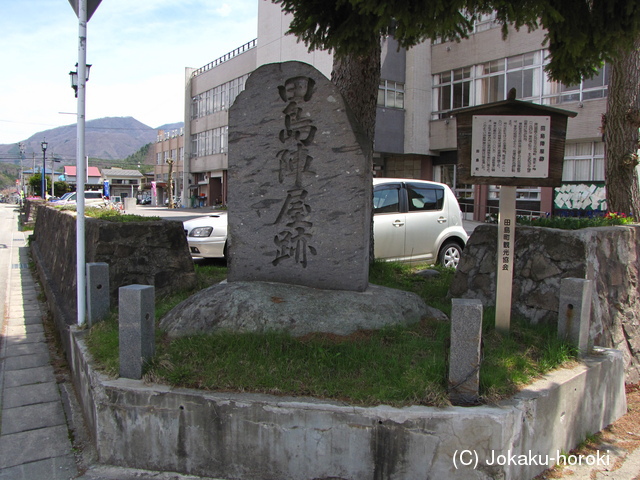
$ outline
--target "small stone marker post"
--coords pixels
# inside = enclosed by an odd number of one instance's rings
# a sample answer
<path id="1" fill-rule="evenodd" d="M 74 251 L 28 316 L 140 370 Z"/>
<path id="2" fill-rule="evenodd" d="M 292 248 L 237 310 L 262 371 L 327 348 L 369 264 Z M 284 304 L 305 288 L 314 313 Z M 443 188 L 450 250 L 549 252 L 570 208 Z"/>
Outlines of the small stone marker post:
<path id="1" fill-rule="evenodd" d="M 565 278 L 561 280 L 560 289 L 558 327 L 558 336 L 563 339 L 578 347 L 580 353 L 584 355 L 588 352 L 589 333 L 591 310 L 592 286 L 592 280 L 573 278 Z"/>
<path id="2" fill-rule="evenodd" d="M 229 112 L 229 164 L 228 169 L 229 259 L 228 278 L 229 282 L 260 281 L 294 284 L 323 289 L 365 291 L 368 285 L 369 251 L 372 211 L 372 172 L 364 134 L 353 119 L 336 87 L 315 68 L 300 61 L 263 65 L 252 73 Z"/>
<path id="3" fill-rule="evenodd" d="M 479 397 L 479 375 L 481 352 L 482 313 L 483 309 L 481 301 L 476 299 L 452 299 L 451 328 L 451 336 L 449 362 L 449 398 L 453 404 L 472 404 L 477 402 Z"/>
<path id="4" fill-rule="evenodd" d="M 155 290 L 153 286 L 141 285 L 130 285 L 119 288 L 119 344 L 120 376 L 125 378 L 142 379 L 143 364 L 153 357 L 155 350 Z"/>
<path id="5" fill-rule="evenodd" d="M 102 262 L 96 263 L 86 263 L 86 274 L 87 280 L 86 284 L 87 294 L 87 324 L 90 327 L 97 322 L 103 320 L 109 312 L 110 308 L 110 294 L 109 271 L 109 264 Z"/>

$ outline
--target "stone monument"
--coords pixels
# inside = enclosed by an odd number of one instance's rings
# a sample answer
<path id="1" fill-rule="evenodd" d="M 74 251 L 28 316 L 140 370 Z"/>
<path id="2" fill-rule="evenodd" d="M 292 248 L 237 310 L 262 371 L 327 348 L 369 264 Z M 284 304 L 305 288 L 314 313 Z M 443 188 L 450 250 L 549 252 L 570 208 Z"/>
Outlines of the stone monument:
<path id="1" fill-rule="evenodd" d="M 372 221 L 372 172 L 365 138 L 333 84 L 312 66 L 298 62 L 264 65 L 253 72 L 229 111 L 228 226 L 228 281 L 201 291 L 181 303 L 161 320 L 161 327 L 173 336 L 228 330 L 239 332 L 285 330 L 295 337 L 318 331 L 345 336 L 359 329 L 377 329 L 387 325 L 415 323 L 426 316 L 443 318 L 443 313 L 429 308 L 419 296 L 409 292 L 368 284 L 370 234 Z"/>
<path id="2" fill-rule="evenodd" d="M 324 289 L 364 291 L 368 284 L 369 250 L 372 208 L 372 177 L 366 139 L 359 126 L 353 119 L 336 87 L 314 67 L 299 61 L 264 65 L 253 72 L 229 111 L 229 157 L 228 180 L 229 236 L 229 281 L 262 281 L 286 283 Z"/>

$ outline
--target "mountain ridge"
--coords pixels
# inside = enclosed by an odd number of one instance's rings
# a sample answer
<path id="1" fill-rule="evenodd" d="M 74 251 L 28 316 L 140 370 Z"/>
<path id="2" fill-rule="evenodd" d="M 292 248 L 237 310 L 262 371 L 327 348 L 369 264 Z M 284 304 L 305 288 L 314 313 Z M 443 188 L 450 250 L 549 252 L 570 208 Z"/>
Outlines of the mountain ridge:
<path id="1" fill-rule="evenodd" d="M 167 124 L 154 128 L 148 126 L 132 117 L 106 117 L 98 119 L 87 121 L 85 125 L 85 144 L 87 157 L 105 160 L 121 160 L 133 154 L 145 145 L 156 141 L 158 130 L 175 130 L 183 127 L 183 122 Z M 62 165 L 66 164 L 75 163 L 76 157 L 76 123 L 38 132 L 22 142 L 26 146 L 25 160 L 42 159 L 41 141 L 46 140 L 48 144 L 47 153 L 47 158 L 55 157 L 60 159 Z M 20 153 L 18 144 L 0 144 L 0 156 L 15 155 L 19 158 Z"/>

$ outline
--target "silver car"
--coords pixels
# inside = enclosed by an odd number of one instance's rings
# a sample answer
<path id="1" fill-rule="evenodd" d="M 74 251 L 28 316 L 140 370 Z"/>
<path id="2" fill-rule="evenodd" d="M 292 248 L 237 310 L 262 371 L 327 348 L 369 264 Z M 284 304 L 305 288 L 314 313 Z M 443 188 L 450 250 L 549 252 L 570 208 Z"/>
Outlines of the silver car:
<path id="1" fill-rule="evenodd" d="M 457 200 L 448 186 L 438 183 L 425 181 L 404 179 L 374 179 L 374 241 L 375 257 L 389 261 L 439 263 L 448 267 L 457 267 L 461 253 L 467 241 L 468 237 L 462 225 L 461 213 Z M 227 254 L 227 212 L 217 212 L 212 215 L 208 215 L 184 222 L 184 227 L 192 257 L 199 258 L 225 258 Z"/>
<path id="2" fill-rule="evenodd" d="M 455 195 L 447 185 L 423 180 L 388 178 L 375 178 L 374 183 L 374 250 L 376 258 L 390 261 L 438 263 L 446 267 L 457 267 L 461 253 L 468 239 L 468 235 L 463 227 L 461 211 Z"/>

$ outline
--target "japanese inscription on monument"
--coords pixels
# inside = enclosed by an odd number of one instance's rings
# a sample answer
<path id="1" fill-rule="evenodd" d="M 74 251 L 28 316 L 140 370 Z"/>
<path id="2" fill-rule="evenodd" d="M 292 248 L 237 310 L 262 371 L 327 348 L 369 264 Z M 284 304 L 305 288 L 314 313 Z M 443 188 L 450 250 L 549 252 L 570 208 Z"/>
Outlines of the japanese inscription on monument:
<path id="1" fill-rule="evenodd" d="M 298 62 L 262 65 L 252 73 L 229 111 L 228 195 L 228 282 L 259 281 L 286 283 L 324 289 L 363 291 L 367 288 L 372 199 L 371 165 L 366 150 L 369 145 L 336 88 L 327 78 L 310 65 Z"/>
<path id="2" fill-rule="evenodd" d="M 279 86 L 279 94 L 283 101 L 288 102 L 283 112 L 285 116 L 284 128 L 279 132 L 279 141 L 286 147 L 278 152 L 279 168 L 278 179 L 281 184 L 286 182 L 288 187 L 286 198 L 275 222 L 281 227 L 274 240 L 277 250 L 273 265 L 277 265 L 284 260 L 292 259 L 303 267 L 307 266 L 309 254 L 315 255 L 317 251 L 313 245 L 310 229 L 313 225 L 311 217 L 311 206 L 307 200 L 308 192 L 304 187 L 304 178 L 315 174 L 311 167 L 313 158 L 309 153 L 309 147 L 312 143 L 317 129 L 308 113 L 304 111 L 302 105 L 312 97 L 315 81 L 308 77 L 295 77 L 287 80 L 283 86 Z"/>
<path id="3" fill-rule="evenodd" d="M 550 128 L 550 116 L 516 116 L 474 115 L 472 124 L 471 165 L 471 176 L 482 177 L 510 177 L 533 178 L 547 178 L 549 174 Z"/>

